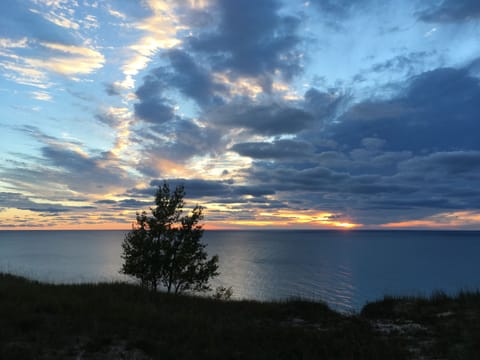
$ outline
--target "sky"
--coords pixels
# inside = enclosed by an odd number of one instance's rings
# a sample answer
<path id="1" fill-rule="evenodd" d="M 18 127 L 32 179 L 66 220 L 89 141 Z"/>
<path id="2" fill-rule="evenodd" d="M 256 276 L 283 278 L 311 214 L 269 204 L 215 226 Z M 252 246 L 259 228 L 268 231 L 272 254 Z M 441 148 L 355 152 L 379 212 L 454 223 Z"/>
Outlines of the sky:
<path id="1" fill-rule="evenodd" d="M 8 0 L 0 2 L 0 229 L 129 229 L 137 211 L 150 209 L 156 188 L 166 179 L 172 187 L 184 183 L 187 204 L 205 206 L 205 228 L 216 229 L 480 229 L 480 2 L 476 0 L 312 0 L 308 1 L 282 0 Z"/>

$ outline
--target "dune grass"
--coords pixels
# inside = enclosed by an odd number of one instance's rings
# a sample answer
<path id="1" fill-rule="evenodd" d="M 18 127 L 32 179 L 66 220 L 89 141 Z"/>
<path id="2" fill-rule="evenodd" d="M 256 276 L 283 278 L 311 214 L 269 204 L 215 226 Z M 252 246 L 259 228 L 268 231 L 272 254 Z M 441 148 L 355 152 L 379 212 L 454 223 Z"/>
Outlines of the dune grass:
<path id="1" fill-rule="evenodd" d="M 416 324 L 420 325 L 414 332 L 413 337 L 409 339 L 410 347 L 416 347 L 421 353 L 425 353 L 435 359 L 480 359 L 480 292 L 467 292 L 463 291 L 454 296 L 449 296 L 442 292 L 437 292 L 428 297 L 397 297 L 387 296 L 382 300 L 369 303 L 361 310 L 361 317 L 368 319 L 380 319 L 398 324 Z M 394 333 L 389 337 L 405 337 L 404 334 Z"/>
<path id="2" fill-rule="evenodd" d="M 151 293 L 131 284 L 113 283 L 70 285 L 54 285 L 41 283 L 6 274 L 0 274 L 0 359 L 7 359 L 408 359 L 425 354 L 432 354 L 440 358 L 472 358 L 480 353 L 478 347 L 479 324 L 478 320 L 480 297 L 479 293 L 461 294 L 455 299 L 445 296 L 428 299 L 412 298 L 389 298 L 366 305 L 360 314 L 344 315 L 331 310 L 323 303 L 300 300 L 280 302 L 224 301 L 192 296 L 176 296 L 163 293 Z M 379 331 L 376 321 L 413 322 L 422 324 L 421 331 L 407 332 L 398 331 L 386 332 Z M 418 349 L 416 341 L 430 341 L 430 345 Z M 450 357 L 457 352 L 465 357 Z"/>

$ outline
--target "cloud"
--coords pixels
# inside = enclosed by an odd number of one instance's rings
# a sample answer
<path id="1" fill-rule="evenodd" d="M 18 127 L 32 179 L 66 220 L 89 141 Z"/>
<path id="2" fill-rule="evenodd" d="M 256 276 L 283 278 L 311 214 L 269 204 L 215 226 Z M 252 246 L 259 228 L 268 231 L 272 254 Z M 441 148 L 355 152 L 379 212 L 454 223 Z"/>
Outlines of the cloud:
<path id="1" fill-rule="evenodd" d="M 51 95 L 49 93 L 42 91 L 35 91 L 31 92 L 31 94 L 36 100 L 45 101 L 51 101 L 52 99 Z"/>
<path id="2" fill-rule="evenodd" d="M 420 173 L 425 174 L 424 176 L 429 178 L 433 177 L 460 176 L 467 174 L 473 176 L 472 180 L 476 178 L 480 179 L 480 151 L 455 151 L 451 152 L 437 152 L 424 156 L 417 157 L 401 162 L 399 165 L 400 170 L 407 172 Z"/>
<path id="3" fill-rule="evenodd" d="M 174 89 L 178 90 L 181 94 L 195 101 L 202 106 L 221 102 L 219 94 L 227 90 L 225 86 L 216 81 L 208 69 L 204 68 L 197 64 L 191 55 L 182 50 L 174 49 L 165 52 L 165 59 L 170 63 L 170 67 L 164 66 L 151 69 L 143 79 L 142 85 L 137 89 L 136 93 L 137 97 L 140 101 L 138 107 L 140 111 L 145 111 L 145 107 L 155 107 L 156 103 L 167 102 L 163 97 L 165 92 L 170 92 Z"/>
<path id="4" fill-rule="evenodd" d="M 219 100 L 218 96 L 216 96 L 214 92 L 225 91 L 225 87 L 215 82 L 208 70 L 205 69 L 196 64 L 192 56 L 181 50 L 170 50 L 167 54 L 174 72 L 168 76 L 168 84 L 172 87 L 179 89 L 184 95 L 193 99 L 200 105 L 207 105 Z"/>
<path id="5" fill-rule="evenodd" d="M 35 139 L 41 143 L 40 156 L 22 154 L 23 162 L 15 162 L 0 167 L 0 173 L 4 183 L 26 193 L 42 193 L 47 198 L 56 198 L 61 195 L 63 200 L 77 195 L 99 194 L 117 191 L 122 188 L 132 186 L 135 180 L 125 169 L 122 163 L 112 156 L 110 152 L 96 152 L 86 148 L 84 144 L 78 141 L 66 142 L 55 137 L 47 135 L 34 127 L 24 127 L 19 130 Z"/>
<path id="6" fill-rule="evenodd" d="M 116 128 L 120 126 L 131 118 L 131 113 L 128 107 L 114 107 L 112 106 L 105 109 L 100 110 L 94 117 L 102 123 L 111 127 L 115 127 Z"/>
<path id="7" fill-rule="evenodd" d="M 200 158 L 208 156 L 213 156 L 224 146 L 221 134 L 217 129 L 207 126 L 200 126 L 195 122 L 187 118 L 178 118 L 178 119 L 162 124 L 155 125 L 153 124 L 136 133 L 136 138 L 138 142 L 142 147 L 142 152 L 144 156 L 137 169 L 148 176 L 156 177 L 165 172 L 171 171 L 176 167 L 182 168 L 182 164 L 188 161 L 194 157 Z"/>
<path id="8" fill-rule="evenodd" d="M 300 169 L 283 165 L 270 165 L 258 163 L 250 171 L 251 180 L 263 184 L 268 184 L 276 191 L 287 191 L 285 190 L 302 191 L 307 190 L 328 191 L 332 190 L 334 186 L 338 186 L 350 177 L 347 173 L 336 172 L 324 167 L 319 166 Z"/>
<path id="9" fill-rule="evenodd" d="M 130 209 L 138 209 L 147 208 L 153 206 L 153 198 L 152 201 L 140 201 L 135 199 L 129 198 L 130 199 L 114 200 L 107 199 L 95 201 L 95 204 L 102 205 L 108 205 L 117 210 Z"/>
<path id="10" fill-rule="evenodd" d="M 135 82 L 133 77 L 146 67 L 158 50 L 163 49 L 170 49 L 180 44 L 181 42 L 177 35 L 178 31 L 185 28 L 180 22 L 175 12 L 175 8 L 174 4 L 168 1 L 158 0 L 147 0 L 146 3 L 150 11 L 146 14 L 139 14 L 141 16 L 135 24 L 135 28 L 144 34 L 140 39 L 128 47 L 133 55 L 127 59 L 122 68 L 124 74 L 126 78 L 123 83 L 128 85 L 129 88 L 133 88 Z"/>
<path id="11" fill-rule="evenodd" d="M 166 86 L 163 68 L 157 68 L 152 71 L 146 76 L 143 79 L 143 83 L 135 92 L 136 96 L 139 101 L 138 103 L 134 104 L 135 115 L 144 121 L 155 124 L 161 124 L 174 119 L 175 118 L 173 106 L 169 102 L 163 95 L 163 92 Z"/>
<path id="12" fill-rule="evenodd" d="M 108 164 L 107 159 L 100 156 L 95 157 L 73 149 L 60 145 L 47 145 L 42 148 L 41 151 L 47 165 L 59 170 L 62 174 L 62 178 L 66 185 L 73 191 L 85 193 L 103 193 L 111 188 L 118 188 L 132 182 L 127 177 L 126 172 L 117 166 Z"/>
<path id="13" fill-rule="evenodd" d="M 20 84 L 32 86 L 45 89 L 53 85 L 48 81 L 50 73 L 63 75 L 76 79 L 76 75 L 87 75 L 103 67 L 105 60 L 104 56 L 98 51 L 88 47 L 46 42 L 35 43 L 34 41 L 21 41 L 27 51 L 27 54 L 20 56 L 10 51 L 12 47 L 12 40 L 7 38 L 3 45 L 10 46 L 6 52 L 0 52 L 0 57 L 6 58 L 0 65 L 5 77 Z M 34 46 L 40 46 L 41 50 L 41 56 L 31 54 L 31 51 Z"/>
<path id="14" fill-rule="evenodd" d="M 0 2 L 0 20 L 1 18 L 3 36 L 13 39 L 16 39 L 25 37 L 42 41 L 66 44 L 75 44 L 75 38 L 69 31 L 59 31 L 61 28 L 59 24 L 46 19 L 38 9 L 32 9 L 30 2 L 23 1 Z M 50 14 L 48 11 L 46 14 Z"/>
<path id="15" fill-rule="evenodd" d="M 156 96 L 151 96 L 141 99 L 139 103 L 134 104 L 135 115 L 145 121 L 151 123 L 157 124 L 161 124 L 169 121 L 175 119 L 174 108 L 170 105 L 166 99 Z"/>
<path id="16" fill-rule="evenodd" d="M 442 68 L 412 77 L 404 88 L 388 99 L 353 102 L 351 97 L 338 90 L 321 91 L 313 88 L 306 92 L 304 101 L 291 102 L 233 101 L 211 108 L 200 116 L 206 128 L 201 128 L 192 120 L 178 118 L 149 126 L 155 135 L 151 138 L 156 150 L 151 152 L 173 159 L 188 158 L 212 148 L 208 140 L 203 147 L 190 147 L 199 140 L 194 135 L 182 144 L 183 134 L 197 134 L 204 129 L 222 131 L 216 134 L 243 134 L 227 149 L 253 159 L 251 166 L 234 174 L 250 185 L 246 188 L 227 181 L 209 181 L 203 182 L 186 180 L 187 190 L 192 189 L 191 197 L 232 206 L 241 205 L 251 210 L 271 206 L 276 206 L 294 209 L 330 210 L 342 217 L 352 217 L 365 224 L 378 224 L 400 218 L 433 216 L 437 211 L 475 208 L 480 195 L 474 184 L 478 181 L 478 143 L 474 138 L 479 129 L 476 120 L 476 104 L 480 99 L 479 82 L 465 69 Z M 141 95 L 157 92 L 162 95 L 162 81 L 145 81 L 145 86 L 137 92 Z M 295 138 L 275 138 L 269 141 L 261 140 L 260 136 L 278 136 L 284 134 L 295 134 Z M 138 191 L 148 191 L 150 197 L 155 189 L 149 188 Z M 154 74 L 163 74 L 163 69 Z M 275 205 L 270 197 L 275 196 Z M 377 217 L 380 210 L 383 218 Z"/>
<path id="17" fill-rule="evenodd" d="M 48 78 L 45 72 L 34 68 L 33 66 L 27 64 L 22 61 L 18 62 L 14 61 L 6 61 L 0 63 L 0 67 L 3 71 L 3 75 L 8 79 L 19 84 L 31 86 L 36 87 L 42 89 L 46 89 L 52 85 L 48 80 Z"/>
<path id="18" fill-rule="evenodd" d="M 122 0 L 117 0 L 111 4 L 107 4 L 107 11 L 110 15 L 124 20 L 128 18 L 132 18 L 138 21 L 144 20 L 154 15 L 154 12 L 151 5 L 150 6 L 151 2 L 140 1 Z"/>
<path id="19" fill-rule="evenodd" d="M 61 6 L 47 6 L 48 12 L 43 12 L 39 10 L 33 9 L 28 9 L 32 12 L 41 16 L 46 20 L 62 28 L 69 29 L 78 30 L 80 26 L 79 23 L 71 19 L 67 11 L 61 11 L 64 10 L 69 10 L 67 9 L 61 9 Z"/>
<path id="20" fill-rule="evenodd" d="M 480 190 L 477 185 L 480 180 L 480 151 L 466 151 L 436 152 L 426 155 L 413 156 L 408 153 L 385 153 L 382 148 L 383 144 L 379 141 L 372 150 L 368 150 L 362 155 L 345 155 L 339 154 L 325 162 L 321 153 L 310 158 L 311 162 L 287 161 L 277 157 L 274 162 L 256 161 L 245 175 L 251 184 L 258 184 L 275 191 L 275 198 L 284 203 L 290 203 L 292 207 L 323 210 L 349 211 L 356 220 L 364 224 L 377 224 L 404 217 L 413 219 L 424 216 L 430 216 L 442 210 L 475 210 L 480 199 Z M 378 216 L 378 211 L 382 211 L 382 217 Z"/>
<path id="21" fill-rule="evenodd" d="M 412 76 L 420 70 L 430 56 L 435 55 L 435 52 L 420 51 L 416 51 L 398 55 L 396 55 L 386 60 L 376 63 L 371 66 L 371 71 L 375 73 L 385 73 L 389 74 L 392 72 L 403 73 L 407 76 Z"/>
<path id="22" fill-rule="evenodd" d="M 305 109 L 314 115 L 316 119 L 322 123 L 335 118 L 342 107 L 349 97 L 336 89 L 333 89 L 329 92 L 325 92 L 311 87 L 304 95 Z"/>
<path id="23" fill-rule="evenodd" d="M 387 224 L 383 224 L 382 227 L 389 228 L 402 228 L 413 229 L 417 228 L 450 229 L 457 229 L 461 227 L 463 229 L 471 229 L 476 230 L 480 219 L 480 214 L 476 211 L 447 211 L 419 219 L 392 222 Z"/>
<path id="24" fill-rule="evenodd" d="M 204 198 L 213 198 L 213 201 L 242 202 L 246 201 L 245 198 L 255 197 L 260 198 L 269 195 L 274 195 L 276 192 L 267 186 L 255 186 L 237 185 L 229 180 L 222 181 L 216 180 L 192 179 L 173 178 L 171 179 L 165 179 L 169 185 L 171 190 L 180 185 L 185 186 L 186 198 L 191 198 L 195 199 Z M 152 180 L 149 188 L 134 188 L 127 191 L 127 195 L 139 196 L 144 197 L 152 197 L 158 189 L 158 187 L 163 185 L 164 180 Z"/>
<path id="25" fill-rule="evenodd" d="M 478 109 L 476 104 L 480 103 L 480 84 L 478 79 L 471 76 L 466 69 L 440 68 L 426 72 L 412 78 L 406 91 L 389 100 L 374 101 L 370 100 L 359 103 L 353 106 L 340 117 L 338 122 L 329 127 L 330 135 L 336 142 L 352 147 L 357 147 L 363 138 L 376 137 L 385 140 L 385 149 L 397 151 L 406 150 L 417 152 L 424 151 L 466 149 L 479 149 L 480 145 L 475 134 L 480 132 L 480 124 L 477 120 Z"/>
<path id="26" fill-rule="evenodd" d="M 103 205 L 105 204 L 110 205 L 117 204 L 117 201 L 115 200 L 107 199 L 103 199 L 105 200 L 101 200 L 95 201 L 95 204 L 99 204 Z"/>
<path id="27" fill-rule="evenodd" d="M 35 212 L 42 212 L 53 213 L 66 212 L 74 210 L 85 209 L 84 207 L 70 207 L 64 206 L 60 204 L 50 203 L 41 203 L 35 202 L 30 199 L 26 196 L 20 193 L 0 192 L 0 208 L 13 208 L 23 210 L 27 210 Z"/>
<path id="28" fill-rule="evenodd" d="M 113 4 L 70 0 L 22 0 L 0 5 L 0 21 L 6 28 L 0 39 L 0 70 L 5 79 L 36 88 L 26 89 L 8 83 L 1 89 L 7 103 L 4 123 L 18 118 L 21 139 L 7 137 L 5 161 L 0 166 L 2 186 L 13 194 L 24 194 L 25 198 L 8 197 L 23 209 L 46 209 L 45 214 L 52 215 L 56 209 L 65 221 L 70 213 L 55 204 L 96 205 L 96 213 L 117 222 L 122 215 L 148 206 L 160 178 L 168 178 L 172 185 L 184 182 L 188 196 L 208 206 L 218 222 L 236 216 L 242 221 L 259 220 L 270 226 L 277 219 L 287 222 L 307 214 L 313 225 L 319 219 L 351 219 L 368 224 L 409 221 L 414 218 L 433 221 L 435 214 L 474 211 L 480 201 L 479 178 L 480 124 L 478 117 L 480 90 L 473 37 L 474 20 L 479 19 L 476 2 L 446 0 L 427 5 L 411 1 L 400 4 L 379 5 L 376 9 L 389 24 L 372 20 L 370 13 L 374 3 L 369 0 L 313 0 L 305 2 L 264 1 L 116 0 Z M 16 99 L 37 105 L 35 119 L 45 125 L 60 118 L 56 105 L 76 107 L 47 135 L 21 123 L 30 119 L 16 110 L 33 106 L 10 102 Z M 106 137 L 88 137 L 91 129 L 100 129 Z M 26 144 L 35 154 L 19 154 Z M 96 222 L 100 220 L 85 216 L 82 220 Z M 433 36 L 424 37 L 431 29 L 437 29 Z M 8 153 L 12 140 L 15 153 Z M 34 144 L 23 141 L 29 135 Z M 43 194 L 34 198 L 25 194 Z"/>
<path id="29" fill-rule="evenodd" d="M 222 127 L 233 128 L 241 128 L 246 129 L 255 134 L 269 135 L 294 134 L 306 129 L 314 123 L 315 119 L 310 113 L 302 109 L 289 106 L 277 103 L 270 103 L 258 105 L 249 103 L 238 103 L 232 102 L 227 105 L 217 107 L 205 115 L 209 122 Z"/>
<path id="30" fill-rule="evenodd" d="M 310 0 L 309 3 L 315 7 L 321 14 L 333 16 L 341 18 L 347 16 L 354 7 L 359 3 L 363 3 L 365 1 L 353 0 Z"/>
<path id="31" fill-rule="evenodd" d="M 280 3 L 275 0 L 265 0 L 260 2 L 253 0 L 247 0 L 239 2 L 224 0 L 219 0 L 217 4 L 220 21 L 217 28 L 212 32 L 192 36 L 189 43 L 194 51 L 206 54 L 215 71 L 231 71 L 237 75 L 254 77 L 267 74 L 273 75 L 277 71 L 281 72 L 286 78 L 290 78 L 301 71 L 299 46 L 302 39 L 296 34 L 300 21 L 297 17 L 280 15 Z"/>
<path id="32" fill-rule="evenodd" d="M 25 37 L 17 40 L 6 38 L 0 38 L 0 48 L 3 49 L 22 48 L 26 48 L 28 45 L 28 38 Z"/>
<path id="33" fill-rule="evenodd" d="M 50 51 L 51 56 L 47 55 L 46 59 L 33 58 L 26 58 L 25 62 L 35 68 L 40 68 L 60 74 L 68 76 L 89 74 L 102 67 L 105 61 L 104 56 L 96 50 L 82 46 L 64 45 L 56 43 L 47 43 L 45 42 L 40 44 Z"/>
<path id="34" fill-rule="evenodd" d="M 121 94 L 122 92 L 122 88 L 117 85 L 119 84 L 113 83 L 105 83 L 104 85 L 105 91 L 108 95 L 112 96 L 116 96 Z"/>
<path id="35" fill-rule="evenodd" d="M 305 157 L 313 155 L 314 147 L 309 143 L 304 141 L 300 141 L 284 139 L 285 140 L 279 140 L 272 142 L 254 142 L 238 143 L 232 146 L 230 150 L 234 151 L 243 156 L 248 156 L 257 159 L 279 159 L 292 158 Z"/>
<path id="36" fill-rule="evenodd" d="M 480 3 L 476 0 L 443 0 L 438 6 L 434 6 L 433 9 L 428 9 L 423 11 L 418 14 L 420 20 L 427 22 L 444 23 L 449 23 L 469 21 L 473 21 L 480 18 Z"/>
<path id="37" fill-rule="evenodd" d="M 276 192 L 267 186 L 257 185 L 237 185 L 229 180 L 222 181 L 218 180 L 190 179 L 173 178 L 166 180 L 172 189 L 179 185 L 184 185 L 185 188 L 188 205 L 194 205 L 187 199 L 201 199 L 202 203 L 209 208 L 209 204 L 241 204 L 244 211 L 249 207 L 260 207 L 264 206 L 279 207 L 281 206 L 279 202 L 270 198 Z M 144 198 L 152 198 L 155 194 L 159 186 L 163 185 L 163 180 L 151 180 L 150 187 L 144 188 L 134 188 L 127 191 L 125 195 L 130 196 Z M 215 212 L 216 206 L 212 206 L 211 211 Z"/>

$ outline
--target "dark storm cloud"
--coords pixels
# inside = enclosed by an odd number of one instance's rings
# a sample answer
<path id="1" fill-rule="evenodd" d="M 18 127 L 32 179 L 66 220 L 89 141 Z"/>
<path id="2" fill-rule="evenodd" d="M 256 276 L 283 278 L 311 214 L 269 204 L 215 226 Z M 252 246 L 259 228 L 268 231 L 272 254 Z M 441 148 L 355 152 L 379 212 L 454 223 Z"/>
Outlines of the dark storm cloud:
<path id="1" fill-rule="evenodd" d="M 197 36 L 191 38 L 190 43 L 194 50 L 207 54 L 212 65 L 215 70 L 230 70 L 240 75 L 253 76 L 272 74 L 277 70 L 281 71 L 283 75 L 289 78 L 301 70 L 297 49 L 301 40 L 296 34 L 300 19 L 290 16 L 284 16 L 279 14 L 280 3 L 275 0 L 265 0 L 261 1 L 251 0 L 238 1 L 220 0 L 217 3 L 219 9 L 220 23 L 218 27 L 214 32 Z"/>
<path id="2" fill-rule="evenodd" d="M 385 149 L 398 151 L 405 150 L 416 152 L 425 151 L 467 149 L 479 149 L 480 145 L 477 134 L 480 133 L 480 123 L 478 119 L 478 105 L 480 101 L 480 89 L 479 80 L 469 75 L 468 71 L 464 69 L 442 68 L 424 73 L 412 79 L 410 85 L 405 94 L 393 99 L 384 101 L 365 101 L 354 106 L 341 117 L 338 123 L 330 127 L 331 135 L 337 142 L 349 146 L 358 146 L 363 138 L 372 137 L 377 137 L 385 140 Z"/>
<path id="3" fill-rule="evenodd" d="M 300 108 L 296 108 L 276 103 L 259 105 L 255 105 L 248 103 L 232 103 L 228 105 L 219 107 L 207 115 L 208 121 L 222 127 L 247 129 L 256 134 L 271 135 L 290 134 L 294 134 L 306 129 L 314 123 L 314 117 L 308 112 Z"/>
<path id="4" fill-rule="evenodd" d="M 443 23 L 458 22 L 474 20 L 478 20 L 480 17 L 480 2 L 477 0 L 445 0 L 437 6 L 434 6 L 433 9 L 428 9 L 418 14 L 420 19 L 421 20 L 427 22 L 434 22 Z"/>
<path id="5" fill-rule="evenodd" d="M 232 146 L 230 150 L 234 151 L 241 155 L 259 159 L 273 159 L 292 158 L 305 157 L 313 154 L 314 147 L 308 142 L 284 139 L 272 142 L 253 142 L 239 143 Z"/>
<path id="6" fill-rule="evenodd" d="M 76 43 L 75 39 L 66 31 L 62 31 L 62 28 L 45 19 L 39 14 L 33 12 L 31 2 L 23 0 L 17 1 L 0 1 L 0 20 L 2 35 L 15 39 L 19 39 L 25 37 L 42 41 L 59 43 L 72 45 Z"/>

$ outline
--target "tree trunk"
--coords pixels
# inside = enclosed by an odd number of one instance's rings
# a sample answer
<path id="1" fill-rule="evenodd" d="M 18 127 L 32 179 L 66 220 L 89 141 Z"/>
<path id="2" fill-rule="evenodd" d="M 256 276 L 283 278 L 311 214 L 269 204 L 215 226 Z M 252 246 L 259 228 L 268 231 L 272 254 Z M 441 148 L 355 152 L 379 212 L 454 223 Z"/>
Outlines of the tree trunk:
<path id="1" fill-rule="evenodd" d="M 178 294 L 178 291 L 180 287 L 181 283 L 178 283 L 175 287 L 175 294 Z"/>

